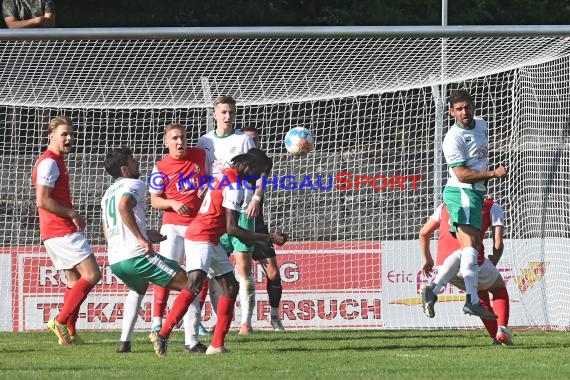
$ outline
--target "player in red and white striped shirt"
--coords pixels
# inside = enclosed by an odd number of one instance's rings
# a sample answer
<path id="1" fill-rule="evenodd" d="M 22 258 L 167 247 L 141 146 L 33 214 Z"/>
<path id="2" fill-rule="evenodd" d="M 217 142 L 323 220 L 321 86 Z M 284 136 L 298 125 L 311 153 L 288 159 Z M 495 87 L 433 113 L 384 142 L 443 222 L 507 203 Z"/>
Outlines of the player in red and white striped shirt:
<path id="1" fill-rule="evenodd" d="M 59 344 L 68 345 L 80 342 L 76 334 L 75 324 L 78 317 L 79 309 L 88 294 L 101 278 L 101 273 L 91 248 L 85 237 L 81 232 L 85 227 L 85 222 L 73 207 L 71 197 L 68 172 L 63 157 L 71 152 L 74 140 L 71 120 L 64 116 L 59 116 L 52 119 L 48 126 L 48 134 L 49 142 L 47 150 L 39 157 L 33 169 L 32 180 L 36 193 L 36 204 L 38 208 L 40 223 L 40 235 L 55 268 L 64 271 L 67 279 L 67 287 L 64 294 L 64 301 L 63 306 L 56 317 L 48 321 L 48 328 L 54 332 L 59 340 Z"/>
<path id="2" fill-rule="evenodd" d="M 208 273 L 218 282 L 223 290 L 218 302 L 216 326 L 211 344 L 205 354 L 218 354 L 228 352 L 224 345 L 224 341 L 232 320 L 235 302 L 239 289 L 239 285 L 234 275 L 232 266 L 225 251 L 220 244 L 220 237 L 226 232 L 247 242 L 263 240 L 281 245 L 286 242 L 287 236 L 280 233 L 264 234 L 246 230 L 238 226 L 239 211 L 243 201 L 244 178 L 248 176 L 258 177 L 270 167 L 270 159 L 261 160 L 259 157 L 245 153 L 232 158 L 233 167 L 223 171 L 206 195 L 199 212 L 188 228 L 185 235 L 186 269 L 189 273 L 189 278 L 193 283 L 193 292 L 181 292 L 176 299 L 157 337 L 155 344 L 155 352 L 160 356 L 166 354 L 168 338 L 175 325 L 179 322 L 191 303 L 199 293 Z M 251 182 L 248 186 L 255 186 Z"/>

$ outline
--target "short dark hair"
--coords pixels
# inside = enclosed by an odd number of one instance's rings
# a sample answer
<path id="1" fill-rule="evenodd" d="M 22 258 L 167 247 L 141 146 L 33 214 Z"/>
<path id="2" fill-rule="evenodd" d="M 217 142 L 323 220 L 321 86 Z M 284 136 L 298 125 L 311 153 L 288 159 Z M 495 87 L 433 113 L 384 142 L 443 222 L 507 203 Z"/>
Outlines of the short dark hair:
<path id="1" fill-rule="evenodd" d="M 463 89 L 458 89 L 460 90 L 455 90 L 451 92 L 448 101 L 449 99 L 449 107 L 453 107 L 455 103 L 466 101 L 470 102 L 470 103 L 474 104 L 474 100 L 469 92 Z"/>
<path id="2" fill-rule="evenodd" d="M 241 130 L 243 132 L 254 132 L 258 135 L 260 135 L 260 133 L 258 129 L 256 127 L 247 125 L 247 126 L 242 127 Z"/>
<path id="3" fill-rule="evenodd" d="M 111 150 L 106 156 L 104 163 L 105 170 L 115 179 L 121 177 L 121 167 L 128 165 L 128 160 L 133 154 L 131 149 L 127 147 L 122 147 Z"/>
<path id="4" fill-rule="evenodd" d="M 248 153 L 252 150 L 257 148 L 253 148 L 247 153 L 238 155 L 233 157 L 231 161 L 232 165 L 237 168 L 239 172 L 243 172 L 246 167 L 251 169 L 256 168 L 264 170 L 268 170 L 272 165 L 272 161 L 261 151 L 262 155 Z"/>
<path id="5" fill-rule="evenodd" d="M 268 157 L 264 151 L 258 148 L 251 148 L 246 154 L 254 156 L 257 160 L 265 162 L 267 166 L 266 165 L 267 173 L 268 173 L 272 170 L 272 166 L 273 164 L 272 159 Z"/>

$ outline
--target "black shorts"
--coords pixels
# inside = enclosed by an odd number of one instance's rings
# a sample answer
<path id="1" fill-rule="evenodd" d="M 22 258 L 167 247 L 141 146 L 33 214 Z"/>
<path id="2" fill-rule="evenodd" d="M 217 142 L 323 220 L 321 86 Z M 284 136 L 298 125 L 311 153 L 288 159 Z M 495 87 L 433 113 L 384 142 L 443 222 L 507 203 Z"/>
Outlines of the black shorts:
<path id="1" fill-rule="evenodd" d="M 254 249 L 252 253 L 252 258 L 257 261 L 273 257 L 276 257 L 276 253 L 272 243 L 265 241 L 254 241 Z M 268 229 L 266 225 L 261 225 L 260 227 L 256 228 L 256 232 L 261 233 L 268 233 Z"/>

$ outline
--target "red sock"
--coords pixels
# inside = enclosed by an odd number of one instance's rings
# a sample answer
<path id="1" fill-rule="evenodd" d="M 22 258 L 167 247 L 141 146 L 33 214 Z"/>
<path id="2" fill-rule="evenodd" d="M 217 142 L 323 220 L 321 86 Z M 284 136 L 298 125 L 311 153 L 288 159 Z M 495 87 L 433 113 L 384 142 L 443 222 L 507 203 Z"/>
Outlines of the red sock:
<path id="1" fill-rule="evenodd" d="M 216 313 L 217 315 L 217 321 L 215 326 L 214 333 L 212 340 L 211 345 L 216 348 L 223 347 L 225 338 L 229 330 L 233 317 L 233 313 L 235 304 L 235 300 L 224 296 L 220 296 L 218 301 L 218 305 Z"/>
<path id="2" fill-rule="evenodd" d="M 498 325 L 497 320 L 482 319 L 482 321 L 491 338 L 495 338 L 498 329 Z M 478 292 L 478 296 L 483 307 L 489 311 L 494 312 L 493 308 L 491 306 L 489 295 L 487 291 L 481 291 L 483 292 Z"/>
<path id="3" fill-rule="evenodd" d="M 165 313 L 170 293 L 170 289 L 164 288 L 154 284 L 153 290 L 154 288 L 153 317 L 163 317 Z"/>
<path id="4" fill-rule="evenodd" d="M 76 335 L 76 324 L 81 306 L 89 294 L 85 294 L 75 309 L 70 316 L 67 322 L 67 327 L 69 332 L 71 336 Z"/>
<path id="5" fill-rule="evenodd" d="M 508 326 L 509 316 L 510 312 L 509 297 L 508 292 L 506 288 L 501 288 L 491 292 L 493 295 L 493 308 L 498 316 L 497 323 L 500 326 Z"/>
<path id="6" fill-rule="evenodd" d="M 202 310 L 208 292 L 209 282 L 207 279 L 205 279 L 200 294 L 199 302 L 200 310 Z"/>
<path id="7" fill-rule="evenodd" d="M 78 317 L 79 312 L 79 308 L 77 308 L 70 316 L 67 322 L 67 326 L 70 336 L 72 336 L 76 335 L 76 324 Z"/>
<path id="8" fill-rule="evenodd" d="M 77 322 L 77 316 L 79 312 L 79 309 L 77 309 L 77 313 L 72 313 L 67 321 L 67 330 L 69 331 L 69 335 L 74 335 L 76 334 L 75 327 L 75 322 Z M 71 288 L 66 287 L 64 292 L 63 293 L 63 301 L 64 305 L 66 303 L 68 298 L 69 298 L 69 292 L 71 292 Z"/>
<path id="9" fill-rule="evenodd" d="M 188 308 L 195 298 L 193 294 L 184 289 L 179 294 L 174 301 L 173 305 L 167 316 L 166 320 L 158 334 L 162 337 L 167 338 L 170 336 L 171 332 L 176 325 L 181 321 Z"/>
<path id="10" fill-rule="evenodd" d="M 79 308 L 91 290 L 96 285 L 92 285 L 90 282 L 83 278 L 80 278 L 71 289 L 68 293 L 67 298 L 63 304 L 63 307 L 55 318 L 57 322 L 67 325 L 67 322 L 75 310 L 79 310 Z"/>

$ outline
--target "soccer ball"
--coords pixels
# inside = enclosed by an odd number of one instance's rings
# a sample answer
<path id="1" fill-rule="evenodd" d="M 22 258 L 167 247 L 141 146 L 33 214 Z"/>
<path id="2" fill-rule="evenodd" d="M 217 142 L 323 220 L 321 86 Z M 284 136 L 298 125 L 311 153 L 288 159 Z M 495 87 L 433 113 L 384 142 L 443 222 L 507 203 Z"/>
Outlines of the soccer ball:
<path id="1" fill-rule="evenodd" d="M 302 157 L 306 155 L 310 152 L 314 150 L 314 138 L 310 130 L 304 127 L 294 127 L 286 134 L 285 139 L 285 146 L 287 150 L 292 156 L 297 157 Z"/>

